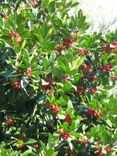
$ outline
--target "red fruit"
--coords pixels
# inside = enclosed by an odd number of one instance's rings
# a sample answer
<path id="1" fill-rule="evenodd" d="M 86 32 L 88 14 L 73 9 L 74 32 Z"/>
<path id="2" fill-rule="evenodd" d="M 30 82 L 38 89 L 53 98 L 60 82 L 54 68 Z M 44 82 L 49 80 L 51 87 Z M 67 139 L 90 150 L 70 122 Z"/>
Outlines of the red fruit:
<path id="1" fill-rule="evenodd" d="M 65 38 L 67 39 L 64 39 L 63 45 L 66 47 L 71 47 L 73 42 L 74 41 L 70 38 Z"/>
<path id="2" fill-rule="evenodd" d="M 55 105 L 52 105 L 52 109 L 55 114 L 58 114 L 59 110 L 59 107 Z"/>
<path id="3" fill-rule="evenodd" d="M 90 93 L 96 93 L 97 91 L 97 89 L 96 88 L 92 88 L 91 90 L 90 88 Z"/>
<path id="4" fill-rule="evenodd" d="M 42 90 L 46 90 L 48 88 L 49 84 L 48 82 L 46 83 L 41 85 Z"/>
<path id="5" fill-rule="evenodd" d="M 89 70 L 91 67 L 91 65 L 84 65 L 83 67 L 82 65 L 82 70 Z"/>
<path id="6" fill-rule="evenodd" d="M 104 72 L 108 72 L 112 67 L 112 65 L 110 64 L 107 65 L 102 67 L 102 69 Z"/>
<path id="7" fill-rule="evenodd" d="M 35 144 L 32 146 L 36 149 L 37 149 L 41 146 L 39 144 Z"/>
<path id="8" fill-rule="evenodd" d="M 13 36 L 16 40 L 19 47 L 20 45 L 20 37 L 18 33 L 16 32 L 15 33 L 14 31 Z"/>
<path id="9" fill-rule="evenodd" d="M 100 147 L 98 151 L 98 156 L 103 156 L 104 154 L 102 148 Z"/>
<path id="10" fill-rule="evenodd" d="M 4 14 L 3 17 L 6 21 L 9 17 L 7 14 Z"/>
<path id="11" fill-rule="evenodd" d="M 14 124 L 14 120 L 12 118 L 8 118 L 7 121 L 6 121 L 8 126 L 13 126 Z"/>
<path id="12" fill-rule="evenodd" d="M 111 77 L 113 81 L 116 81 L 117 80 L 117 76 L 112 76 L 114 77 Z"/>
<path id="13" fill-rule="evenodd" d="M 76 39 L 76 34 L 75 36 L 71 36 L 71 40 L 74 42 Z"/>
<path id="14" fill-rule="evenodd" d="M 35 6 L 37 4 L 37 0 L 29 0 L 29 2 L 33 5 L 31 6 Z"/>
<path id="15" fill-rule="evenodd" d="M 63 49 L 61 45 L 59 43 L 55 48 L 56 51 L 58 51 L 59 55 L 62 55 L 62 51 Z"/>
<path id="16" fill-rule="evenodd" d="M 110 46 L 111 50 L 117 50 L 117 42 L 113 42 Z"/>
<path id="17" fill-rule="evenodd" d="M 43 91 L 44 89 L 45 91 L 48 87 L 52 87 L 56 84 L 53 82 L 47 82 L 43 83 L 41 87 Z"/>
<path id="18" fill-rule="evenodd" d="M 17 43 L 19 47 L 20 45 L 20 41 L 17 40 Z"/>
<path id="19" fill-rule="evenodd" d="M 62 134 L 61 132 L 61 137 L 65 140 L 67 140 L 70 136 L 71 135 L 67 132 L 63 132 Z"/>
<path id="20" fill-rule="evenodd" d="M 47 109 L 52 110 L 53 106 L 50 104 L 48 104 L 46 105 Z"/>
<path id="21" fill-rule="evenodd" d="M 25 135 L 21 135 L 20 139 L 24 142 L 26 141 L 26 136 Z"/>
<path id="22" fill-rule="evenodd" d="M 77 92 L 83 92 L 84 91 L 84 87 L 82 86 L 77 86 Z"/>
<path id="23" fill-rule="evenodd" d="M 19 39 L 20 37 L 18 33 L 16 32 L 13 33 L 14 38 Z"/>
<path id="24" fill-rule="evenodd" d="M 98 119 L 99 118 L 101 117 L 101 113 L 97 112 L 96 111 L 95 115 Z"/>
<path id="25" fill-rule="evenodd" d="M 31 78 L 32 76 L 32 69 L 31 68 L 27 68 L 26 72 L 26 76 L 27 78 Z"/>
<path id="26" fill-rule="evenodd" d="M 82 145 L 86 145 L 88 140 L 87 139 L 83 139 L 82 141 L 78 139 L 77 138 L 77 142 Z"/>
<path id="27" fill-rule="evenodd" d="M 113 150 L 111 149 L 113 148 L 109 146 L 107 147 L 106 148 L 107 153 L 111 153 Z"/>
<path id="28" fill-rule="evenodd" d="M 13 89 L 17 89 L 21 88 L 21 86 L 20 81 L 15 81 L 17 82 L 12 83 L 12 87 Z"/>
<path id="29" fill-rule="evenodd" d="M 61 76 L 64 81 L 68 78 L 68 74 L 61 74 Z"/>
<path id="30" fill-rule="evenodd" d="M 83 49 L 78 52 L 82 55 L 88 54 L 90 52 L 86 49 Z"/>
<path id="31" fill-rule="evenodd" d="M 103 46 L 102 47 L 104 51 L 105 51 L 109 49 L 110 49 L 110 45 L 105 45 Z"/>
<path id="32" fill-rule="evenodd" d="M 78 87 L 77 85 L 77 88 L 75 92 L 76 95 L 82 94 L 84 91 L 84 87 L 79 85 Z"/>
<path id="33" fill-rule="evenodd" d="M 53 82 L 48 82 L 48 86 L 54 86 L 56 84 Z"/>
<path id="34" fill-rule="evenodd" d="M 46 90 L 48 86 L 48 82 L 47 84 L 42 84 L 41 86 L 42 90 Z"/>
<path id="35" fill-rule="evenodd" d="M 13 36 L 16 40 L 19 47 L 20 45 L 20 37 L 18 33 L 17 32 L 11 33 L 13 32 L 9 32 L 8 35 L 10 38 L 13 38 Z M 12 44 L 13 46 L 13 43 Z"/>
<path id="36" fill-rule="evenodd" d="M 92 76 L 86 76 L 86 78 L 90 81 L 92 82 L 96 79 Z"/>
<path id="37" fill-rule="evenodd" d="M 98 118 L 102 117 L 101 116 L 101 114 L 100 113 L 95 111 L 95 110 L 90 108 L 89 110 L 88 108 L 88 115 L 90 116 L 94 116 Z"/>
<path id="38" fill-rule="evenodd" d="M 93 116 L 95 116 L 96 113 L 94 109 L 88 109 L 88 115 Z"/>
<path id="39" fill-rule="evenodd" d="M 73 123 L 72 122 L 72 120 L 70 116 L 68 115 L 66 115 L 65 119 L 63 120 L 69 124 Z"/>
<path id="40" fill-rule="evenodd" d="M 49 104 L 46 105 L 46 106 L 48 109 L 53 111 L 53 113 L 57 114 L 58 113 L 60 108 L 58 107 L 60 106 Z"/>
<path id="41" fill-rule="evenodd" d="M 8 35 L 11 39 L 13 37 L 13 33 L 11 32 L 9 32 Z"/>
<path id="42" fill-rule="evenodd" d="M 52 95 L 53 91 L 52 89 L 48 90 L 47 89 L 47 94 L 50 95 Z"/>

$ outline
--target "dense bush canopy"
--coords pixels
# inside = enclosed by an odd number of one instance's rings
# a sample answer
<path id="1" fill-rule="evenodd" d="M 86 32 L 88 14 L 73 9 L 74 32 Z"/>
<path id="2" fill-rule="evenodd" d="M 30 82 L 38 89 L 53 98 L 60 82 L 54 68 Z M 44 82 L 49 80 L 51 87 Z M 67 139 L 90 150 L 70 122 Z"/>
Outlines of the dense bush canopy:
<path id="1" fill-rule="evenodd" d="M 37 1 L 35 0 L 23 1 L 6 0 L 1 2 L 0 7 L 0 91 L 0 148 L 0 156 L 39 156 L 76 156 L 80 155 L 85 156 L 115 156 L 117 152 L 117 98 L 108 91 L 114 86 L 117 79 L 117 72 L 116 67 L 117 61 L 117 31 L 108 34 L 104 36 L 100 33 L 95 33 L 91 35 L 86 34 L 86 31 L 89 26 L 85 21 L 85 17 L 80 9 L 72 18 L 69 14 L 69 10 L 78 4 L 73 0 L 68 1 L 64 0 L 47 0 Z"/>

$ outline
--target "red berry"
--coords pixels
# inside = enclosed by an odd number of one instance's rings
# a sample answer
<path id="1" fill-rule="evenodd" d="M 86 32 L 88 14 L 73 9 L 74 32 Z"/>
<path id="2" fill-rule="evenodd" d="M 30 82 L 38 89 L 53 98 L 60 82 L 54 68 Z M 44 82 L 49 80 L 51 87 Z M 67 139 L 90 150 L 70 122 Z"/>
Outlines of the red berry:
<path id="1" fill-rule="evenodd" d="M 77 87 L 77 88 L 75 92 L 76 95 L 82 94 L 84 91 L 84 87 L 80 85 L 78 86 Z"/>
<path id="2" fill-rule="evenodd" d="M 48 82 L 48 86 L 54 86 L 56 84 L 53 82 Z"/>
<path id="3" fill-rule="evenodd" d="M 96 111 L 95 115 L 98 119 L 99 118 L 101 117 L 101 113 L 97 112 Z"/>
<path id="4" fill-rule="evenodd" d="M 83 67 L 82 65 L 82 70 L 89 70 L 91 67 L 91 65 L 84 65 Z"/>
<path id="5" fill-rule="evenodd" d="M 36 149 L 37 149 L 41 146 L 39 144 L 35 144 L 32 146 Z"/>
<path id="6" fill-rule="evenodd" d="M 37 4 L 37 0 L 29 0 L 29 2 L 33 5 L 31 6 L 35 6 Z"/>
<path id="7" fill-rule="evenodd" d="M 17 89 L 21 88 L 21 84 L 20 81 L 15 81 L 17 82 L 12 83 L 12 87 L 13 89 Z"/>
<path id="8" fill-rule="evenodd" d="M 46 105 L 47 109 L 52 110 L 53 107 L 52 104 L 48 104 Z"/>
<path id="9" fill-rule="evenodd" d="M 84 87 L 79 85 L 78 87 L 77 85 L 77 92 L 83 92 L 84 91 Z"/>
<path id="10" fill-rule="evenodd" d="M 117 42 L 113 42 L 110 46 L 111 50 L 117 50 Z"/>
<path id="11" fill-rule="evenodd" d="M 14 38 L 19 39 L 20 37 L 18 33 L 16 32 L 13 33 Z"/>
<path id="12" fill-rule="evenodd" d="M 96 88 L 92 88 L 91 90 L 90 88 L 90 93 L 96 93 L 97 91 L 97 89 Z"/>
<path id="13" fill-rule="evenodd" d="M 8 126 L 13 126 L 14 124 L 14 120 L 12 118 L 8 118 L 7 121 L 6 121 Z"/>
<path id="14" fill-rule="evenodd" d="M 88 108 L 88 115 L 90 116 L 94 116 L 98 118 L 102 117 L 101 116 L 101 114 L 100 113 L 95 111 L 95 110 L 90 108 L 89 110 Z"/>
<path id="15" fill-rule="evenodd" d="M 112 67 L 112 65 L 110 64 L 107 65 L 102 67 L 102 69 L 104 72 L 108 72 Z"/>
<path id="16" fill-rule="evenodd" d="M 4 14 L 3 17 L 6 21 L 9 17 L 7 14 Z"/>
<path id="17" fill-rule="evenodd" d="M 31 78 L 32 76 L 32 69 L 31 68 L 27 68 L 26 72 L 26 76 L 27 78 Z"/>
<path id="18" fill-rule="evenodd" d="M 65 119 L 63 120 L 69 124 L 73 123 L 72 122 L 72 120 L 70 116 L 68 115 L 66 115 Z"/>
<path id="19" fill-rule="evenodd" d="M 59 106 L 51 104 L 47 104 L 46 108 L 47 107 L 50 111 L 51 109 L 55 115 L 56 114 L 58 113 L 60 108 L 59 107 Z"/>
<path id="20" fill-rule="evenodd" d="M 8 35 L 11 39 L 13 37 L 13 33 L 11 32 L 9 32 Z"/>
<path id="21" fill-rule="evenodd" d="M 20 139 L 24 142 L 26 141 L 26 136 L 25 135 L 21 135 Z"/>
<path id="22" fill-rule="evenodd" d="M 82 49 L 78 52 L 82 55 L 84 55 L 89 53 L 90 52 L 86 49 Z"/>
<path id="23" fill-rule="evenodd" d="M 20 45 L 20 37 L 18 33 L 16 32 L 15 33 L 14 31 L 13 36 L 16 40 L 19 47 Z"/>
<path id="24" fill-rule="evenodd" d="M 110 49 L 110 45 L 105 45 L 103 46 L 102 47 L 104 51 L 105 51 L 109 49 Z"/>
<path id="25" fill-rule="evenodd" d="M 59 110 L 59 107 L 56 105 L 52 105 L 52 109 L 55 114 L 58 114 Z"/>
<path id="26" fill-rule="evenodd" d="M 94 76 L 86 76 L 87 79 L 92 82 L 95 80 Z"/>
<path id="27" fill-rule="evenodd" d="M 59 55 L 62 55 L 62 51 L 63 49 L 61 45 L 59 43 L 55 48 L 56 51 L 58 51 Z"/>
<path id="28" fill-rule="evenodd" d="M 98 156 L 103 156 L 104 154 L 102 148 L 100 147 L 98 151 Z"/>
<path id="29" fill-rule="evenodd" d="M 117 76 L 113 76 L 111 77 L 113 81 L 116 81 L 117 80 Z"/>
<path id="30" fill-rule="evenodd" d="M 61 75 L 62 78 L 65 82 L 68 77 L 68 74 L 61 74 Z"/>
<path id="31" fill-rule="evenodd" d="M 46 90 L 48 86 L 48 84 L 42 84 L 41 86 L 42 90 Z"/>
<path id="32" fill-rule="evenodd" d="M 47 89 L 47 94 L 50 95 L 52 95 L 53 91 L 54 90 L 50 89 L 48 91 Z"/>
<path id="33" fill-rule="evenodd" d="M 94 109 L 88 109 L 88 115 L 93 116 L 95 116 L 95 112 L 96 113 Z"/>
<path id="34" fill-rule="evenodd" d="M 113 150 L 111 149 L 113 148 L 109 146 L 107 147 L 106 148 L 107 153 L 111 153 Z"/>
<path id="35" fill-rule="evenodd" d="M 56 83 L 49 81 L 51 82 L 46 82 L 41 85 L 42 90 L 45 90 L 49 87 L 53 87 L 55 84 Z"/>
<path id="36" fill-rule="evenodd" d="M 70 38 L 66 38 L 65 40 L 64 38 L 64 43 L 62 44 L 66 47 L 71 47 L 73 42 L 74 41 Z"/>
<path id="37" fill-rule="evenodd" d="M 62 134 L 61 132 L 61 137 L 65 140 L 67 140 L 70 136 L 71 135 L 67 132 L 63 132 Z"/>
<path id="38" fill-rule="evenodd" d="M 86 145 L 88 140 L 87 139 L 83 139 L 82 141 L 78 139 L 76 140 L 79 144 L 84 145 Z"/>

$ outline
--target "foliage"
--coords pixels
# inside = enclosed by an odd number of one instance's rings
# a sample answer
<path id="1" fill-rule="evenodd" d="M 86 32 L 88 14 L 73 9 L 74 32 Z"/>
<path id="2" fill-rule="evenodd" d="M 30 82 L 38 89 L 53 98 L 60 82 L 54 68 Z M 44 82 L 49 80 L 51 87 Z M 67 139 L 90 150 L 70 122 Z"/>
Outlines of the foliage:
<path id="1" fill-rule="evenodd" d="M 32 0 L 28 1 L 1 1 L 0 10 L 2 10 L 0 18 L 0 113 L 0 120 L 1 124 L 0 131 L 2 137 L 0 138 L 1 144 L 0 156 L 6 156 L 9 154 L 12 156 L 18 155 L 25 156 L 59 156 L 66 155 L 75 156 L 79 155 L 88 156 L 117 155 L 117 124 L 116 120 L 117 114 L 117 98 L 108 92 L 115 84 L 117 77 L 116 62 L 117 38 L 116 36 L 117 32 L 103 36 L 100 34 L 87 35 L 85 32 L 89 26 L 85 21 L 85 17 L 80 9 L 75 16 L 70 17 L 69 10 L 77 5 L 75 1 L 45 0 L 39 1 Z"/>

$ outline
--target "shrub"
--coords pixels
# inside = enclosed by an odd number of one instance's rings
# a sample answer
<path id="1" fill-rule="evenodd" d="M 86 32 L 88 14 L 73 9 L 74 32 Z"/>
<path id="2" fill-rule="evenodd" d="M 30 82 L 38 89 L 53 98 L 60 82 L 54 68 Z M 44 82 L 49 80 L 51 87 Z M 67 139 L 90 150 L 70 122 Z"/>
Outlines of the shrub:
<path id="1" fill-rule="evenodd" d="M 100 33 L 91 35 L 85 34 L 89 26 L 85 21 L 85 17 L 80 9 L 72 18 L 69 14 L 69 10 L 77 5 L 75 1 L 65 1 L 45 0 L 41 1 L 31 0 L 29 2 L 13 1 L 2 1 L 0 8 L 2 11 L 0 19 L 0 95 L 1 137 L 1 155 L 11 155 L 34 156 L 38 155 L 42 156 L 83 155 L 89 156 L 116 155 L 117 139 L 116 121 L 117 99 L 114 95 L 110 95 L 108 91 L 110 89 L 115 85 L 116 75 L 116 70 L 117 30 L 115 33 L 104 36 Z M 11 154 L 13 150 L 15 154 Z"/>

